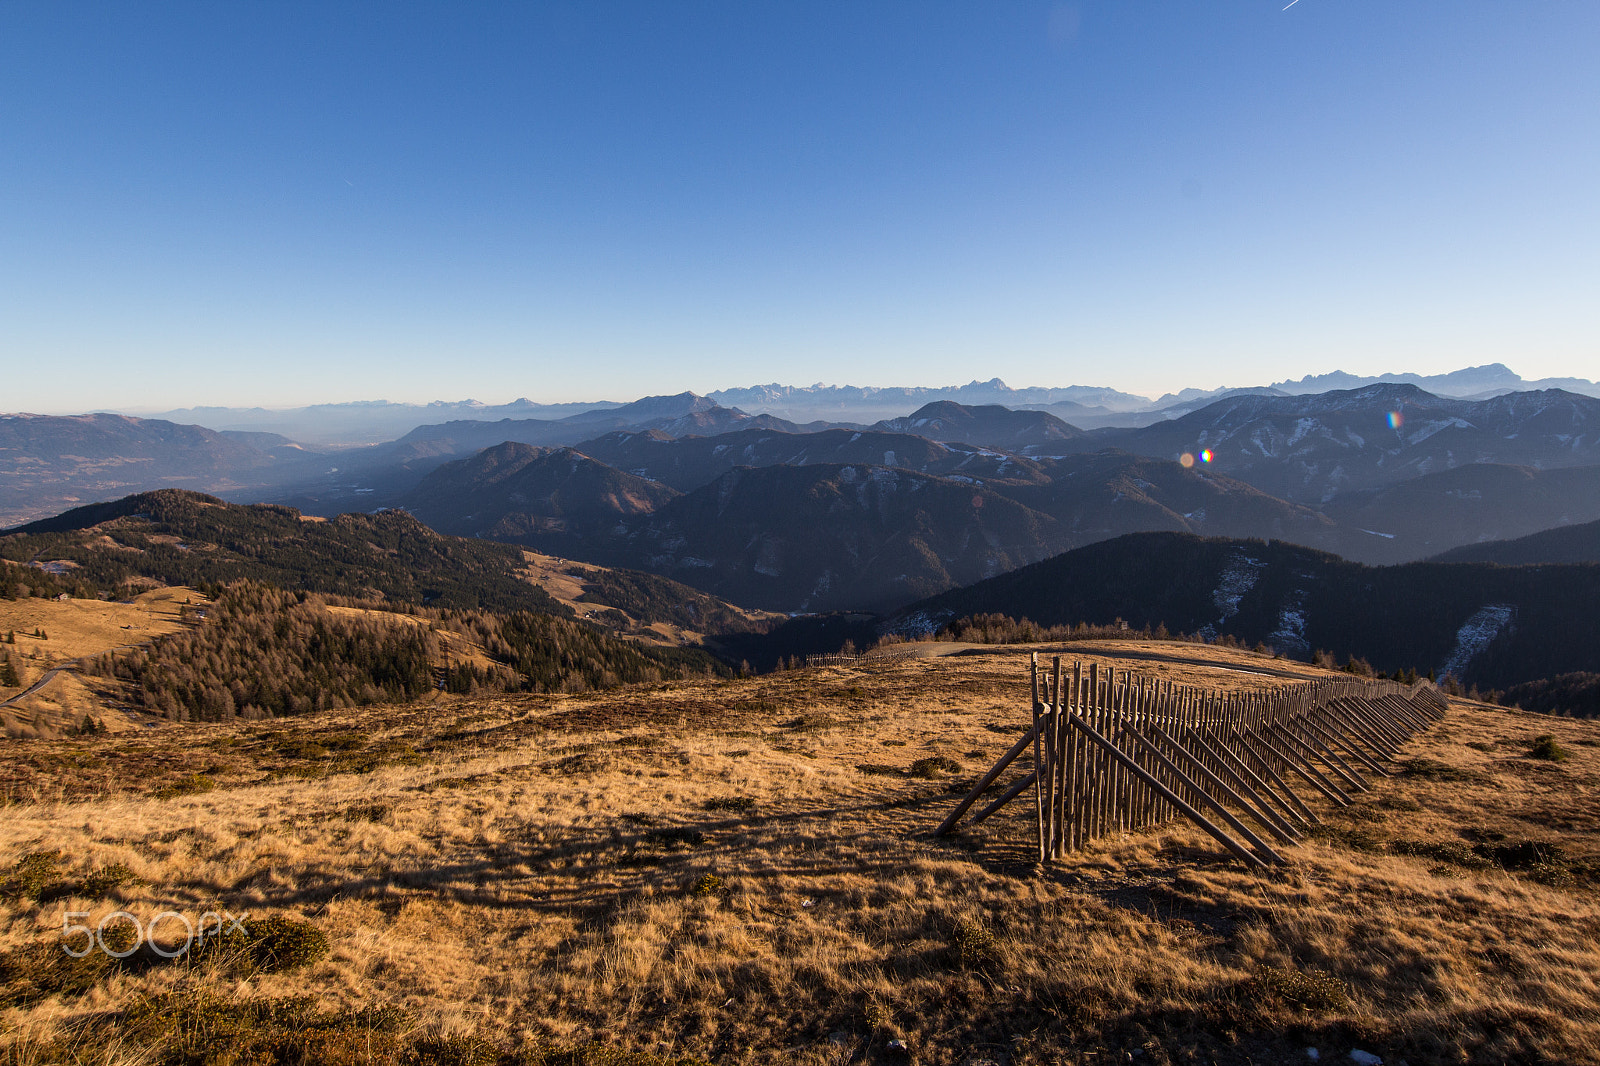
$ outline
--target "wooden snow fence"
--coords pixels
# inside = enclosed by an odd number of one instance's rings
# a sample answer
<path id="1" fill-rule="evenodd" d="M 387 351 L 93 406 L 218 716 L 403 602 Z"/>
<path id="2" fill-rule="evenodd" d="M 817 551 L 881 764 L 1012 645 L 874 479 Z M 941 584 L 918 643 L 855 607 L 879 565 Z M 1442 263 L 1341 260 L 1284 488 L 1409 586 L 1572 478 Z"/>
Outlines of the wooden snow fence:
<path id="1" fill-rule="evenodd" d="M 1268 691 L 1226 694 L 1077 662 L 1064 674 L 1059 656 L 1047 675 L 1033 655 L 1033 725 L 982 778 L 936 830 L 936 837 L 948 833 L 1015 760 L 1031 750 L 1033 769 L 1010 784 L 969 823 L 976 826 L 1030 789 L 1034 793 L 1040 862 L 1049 862 L 1109 834 L 1147 828 L 1184 816 L 1206 831 L 1248 866 L 1258 868 L 1287 861 L 1273 845 L 1293 845 L 1321 820 L 1302 796 L 1317 794 L 1339 807 L 1351 804 L 1351 794 L 1370 790 L 1369 777 L 1383 777 L 1402 744 L 1444 716 L 1448 701 L 1429 680 L 1412 684 L 1351 678 L 1332 678 L 1287 685 Z"/>

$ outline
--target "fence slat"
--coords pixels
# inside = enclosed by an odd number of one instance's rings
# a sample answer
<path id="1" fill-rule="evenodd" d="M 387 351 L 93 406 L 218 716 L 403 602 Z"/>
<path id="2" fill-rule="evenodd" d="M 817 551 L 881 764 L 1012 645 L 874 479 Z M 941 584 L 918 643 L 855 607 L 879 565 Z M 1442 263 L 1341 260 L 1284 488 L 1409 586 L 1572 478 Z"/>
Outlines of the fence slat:
<path id="1" fill-rule="evenodd" d="M 1039 861 L 1046 864 L 1111 833 L 1139 831 L 1182 817 L 1195 823 L 1254 869 L 1287 861 L 1265 838 L 1290 847 L 1322 820 L 1284 778 L 1294 774 L 1338 807 L 1353 802 L 1346 788 L 1367 792 L 1373 787 L 1363 772 L 1392 777 L 1386 766 L 1409 739 L 1441 719 L 1449 703 L 1427 680 L 1410 685 L 1337 677 L 1236 694 L 1186 685 L 1075 661 L 1069 673 L 1056 655 L 1043 675 L 1037 651 L 1030 656 L 1031 726 L 975 784 L 933 833 L 945 836 L 1031 745 L 1034 764 L 970 820 L 978 825 L 1032 788 Z M 1249 828 L 1235 811 L 1261 826 L 1266 838 Z"/>

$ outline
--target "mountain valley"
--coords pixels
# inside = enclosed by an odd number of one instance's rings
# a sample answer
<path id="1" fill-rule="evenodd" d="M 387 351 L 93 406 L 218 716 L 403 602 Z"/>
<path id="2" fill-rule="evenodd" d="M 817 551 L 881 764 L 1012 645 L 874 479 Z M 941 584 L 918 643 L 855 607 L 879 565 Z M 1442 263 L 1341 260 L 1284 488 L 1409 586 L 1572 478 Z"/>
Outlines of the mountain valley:
<path id="1" fill-rule="evenodd" d="M 1577 624 L 1572 589 L 1588 589 L 1589 572 L 1454 570 L 1456 586 L 1419 561 L 1578 564 L 1594 561 L 1586 532 L 1600 516 L 1600 400 L 1552 389 L 1467 398 L 1432 395 L 1407 382 L 1297 395 L 1276 388 L 1173 396 L 1160 423 L 1084 431 L 1044 410 L 958 402 L 953 396 L 1138 407 L 1125 396 L 1009 390 L 993 381 L 925 398 L 911 414 L 845 426 L 756 415 L 691 392 L 492 421 L 468 419 L 420 426 L 384 444 L 321 451 L 260 430 L 212 430 L 110 416 L 12 418 L 0 423 L 0 458 L 13 464 L 10 504 L 49 502 L 142 477 L 227 483 L 227 497 L 276 501 L 244 512 L 213 499 L 156 493 L 18 526 L 5 555 L 105 589 L 126 581 L 195 586 L 246 577 L 327 594 L 587 617 L 635 639 L 694 643 L 737 635 L 763 663 L 774 653 L 748 642 L 782 613 L 865 612 L 865 616 L 1005 614 L 1044 624 L 1125 621 L 1233 636 L 1303 656 L 1318 648 L 1394 668 L 1447 669 L 1490 687 L 1593 667 L 1560 632 Z M 580 581 L 579 571 L 605 578 L 613 604 L 552 599 L 541 590 Z M 1457 633 L 1482 614 L 1482 653 L 1452 660 Z M 1152 582 L 1129 591 L 1105 579 L 1106 558 Z M 1458 390 L 1510 379 L 1487 367 L 1445 382 Z M 856 404 L 914 397 L 891 391 L 826 394 Z M 1231 575 L 1248 586 L 1231 614 L 1216 605 Z M 1047 613 L 1028 583 L 1074 590 Z M 767 406 L 801 392 L 716 395 Z M 560 560 L 544 579 L 529 579 L 531 558 Z M 156 542 L 122 533 L 151 520 L 162 530 Z M 359 562 L 359 539 L 388 553 Z"/>

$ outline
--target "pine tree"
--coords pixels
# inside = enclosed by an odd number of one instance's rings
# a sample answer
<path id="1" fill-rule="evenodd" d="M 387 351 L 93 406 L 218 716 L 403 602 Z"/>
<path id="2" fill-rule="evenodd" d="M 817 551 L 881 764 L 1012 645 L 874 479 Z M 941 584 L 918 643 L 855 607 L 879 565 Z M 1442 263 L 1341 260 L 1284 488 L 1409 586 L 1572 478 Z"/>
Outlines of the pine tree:
<path id="1" fill-rule="evenodd" d="M 20 687 L 21 682 L 14 664 L 10 656 L 6 655 L 0 666 L 0 687 Z"/>

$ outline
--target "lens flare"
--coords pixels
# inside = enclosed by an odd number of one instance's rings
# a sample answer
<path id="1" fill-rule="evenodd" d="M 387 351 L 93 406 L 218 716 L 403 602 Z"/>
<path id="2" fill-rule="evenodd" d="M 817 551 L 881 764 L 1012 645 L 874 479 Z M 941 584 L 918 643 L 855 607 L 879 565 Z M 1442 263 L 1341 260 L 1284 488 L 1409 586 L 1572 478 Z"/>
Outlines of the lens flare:
<path id="1" fill-rule="evenodd" d="M 1192 468 L 1195 463 L 1195 456 L 1191 453 L 1186 452 L 1180 455 L 1179 460 L 1180 465 L 1186 469 Z"/>
<path id="2" fill-rule="evenodd" d="M 1199 452 L 1199 458 L 1202 463 L 1209 464 L 1213 459 L 1213 454 L 1208 448 Z"/>
<path id="3" fill-rule="evenodd" d="M 1393 410 L 1388 413 L 1387 418 L 1388 424 L 1391 429 L 1398 430 L 1403 424 L 1404 419 L 1401 411 L 1397 410 Z"/>

